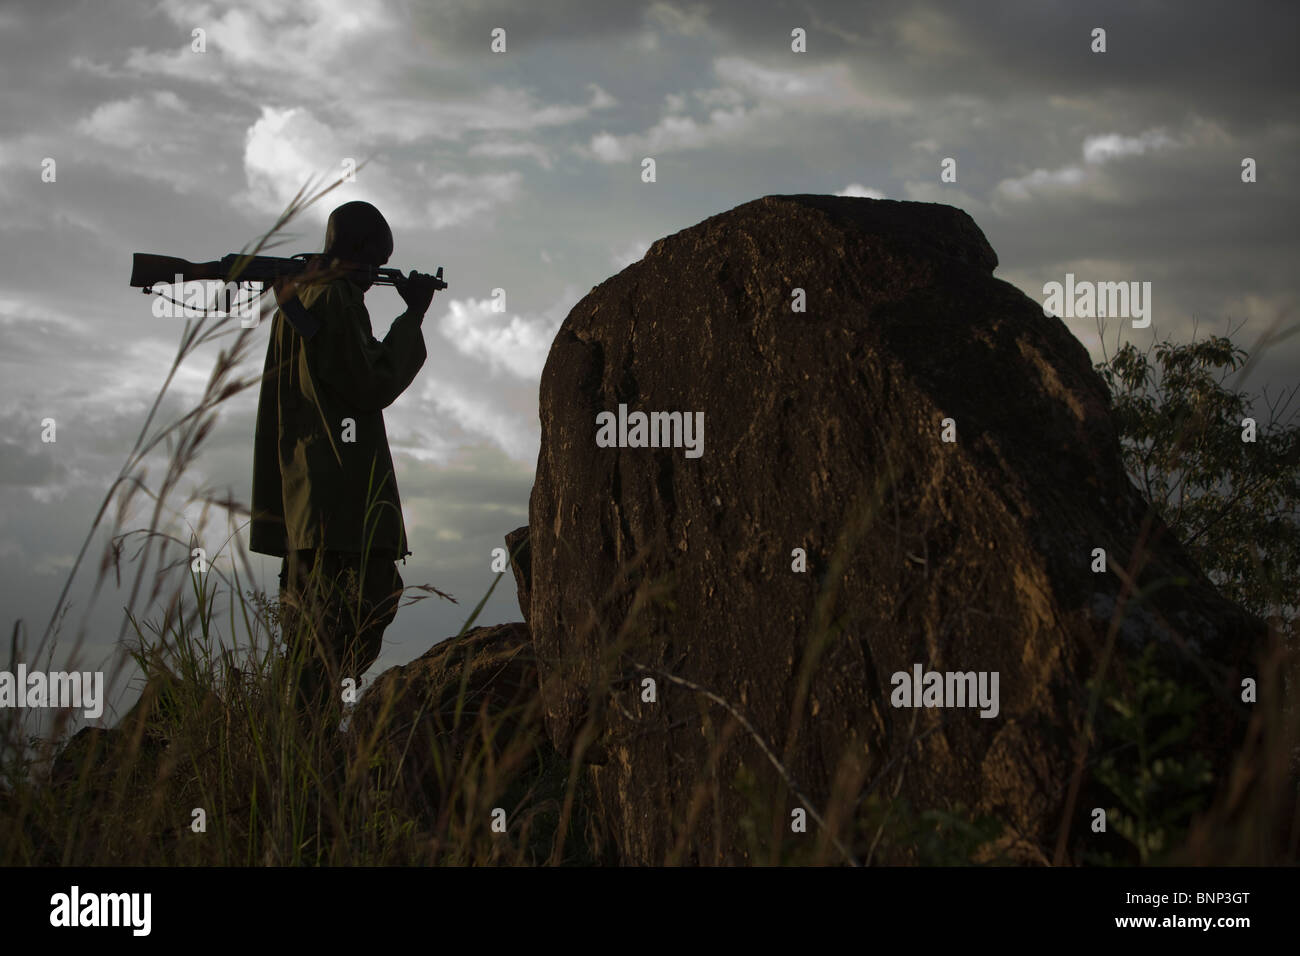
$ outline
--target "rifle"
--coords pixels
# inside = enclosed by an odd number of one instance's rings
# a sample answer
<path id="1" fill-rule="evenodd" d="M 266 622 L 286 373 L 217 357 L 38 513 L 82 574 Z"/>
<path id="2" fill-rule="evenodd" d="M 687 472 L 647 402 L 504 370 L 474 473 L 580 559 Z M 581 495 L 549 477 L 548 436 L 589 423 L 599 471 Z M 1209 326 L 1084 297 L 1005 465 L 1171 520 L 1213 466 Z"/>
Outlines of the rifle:
<path id="1" fill-rule="evenodd" d="M 291 277 L 305 271 L 316 254 L 299 254 L 288 258 L 231 254 L 209 262 L 193 263 L 180 258 L 154 254 L 134 253 L 129 286 L 141 288 L 145 294 L 151 294 L 153 285 L 182 281 L 261 282 L 265 287 L 281 278 Z M 363 266 L 352 270 L 330 268 L 317 277 L 322 280 L 342 276 L 351 276 L 370 280 L 371 284 L 395 286 L 408 278 L 398 269 Z M 295 295 L 279 305 L 287 319 L 305 338 L 311 338 L 319 328 L 319 323 L 311 317 Z M 432 277 L 436 290 L 447 289 L 441 265 Z"/>
<path id="2" fill-rule="evenodd" d="M 148 295 L 154 284 L 174 282 L 177 275 L 186 281 L 209 280 L 229 281 L 241 261 L 243 266 L 238 271 L 237 281 L 271 283 L 280 278 L 296 275 L 305 270 L 313 254 L 298 254 L 289 258 L 230 254 L 219 260 L 197 263 L 170 256 L 135 253 L 129 286 L 141 288 Z M 393 268 L 363 267 L 358 269 L 331 273 L 369 278 L 374 285 L 394 285 L 407 278 L 401 271 Z M 434 275 L 435 290 L 447 289 L 447 284 L 442 280 L 443 270 L 440 266 Z"/>

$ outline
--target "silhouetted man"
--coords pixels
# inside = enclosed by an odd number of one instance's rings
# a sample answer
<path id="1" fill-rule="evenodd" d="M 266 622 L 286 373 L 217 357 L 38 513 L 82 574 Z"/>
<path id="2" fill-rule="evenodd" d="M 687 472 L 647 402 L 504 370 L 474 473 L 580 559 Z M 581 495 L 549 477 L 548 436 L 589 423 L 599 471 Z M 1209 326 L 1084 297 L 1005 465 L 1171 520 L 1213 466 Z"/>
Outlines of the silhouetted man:
<path id="1" fill-rule="evenodd" d="M 374 280 L 349 270 L 383 266 L 394 251 L 391 230 L 379 211 L 367 202 L 350 202 L 335 209 L 329 218 L 324 251 L 301 278 L 276 284 L 279 307 L 272 322 L 259 401 L 255 446 L 250 549 L 282 558 L 280 589 L 282 634 L 291 653 L 302 656 L 297 705 L 308 714 L 334 713 L 345 677 L 358 681 L 380 653 L 383 632 L 395 615 L 403 584 L 395 562 L 410 554 L 382 412 L 410 385 L 427 357 L 421 325 L 434 293 L 434 279 L 414 272 L 396 287 L 407 306 L 381 342 L 375 339 L 362 296 Z"/>

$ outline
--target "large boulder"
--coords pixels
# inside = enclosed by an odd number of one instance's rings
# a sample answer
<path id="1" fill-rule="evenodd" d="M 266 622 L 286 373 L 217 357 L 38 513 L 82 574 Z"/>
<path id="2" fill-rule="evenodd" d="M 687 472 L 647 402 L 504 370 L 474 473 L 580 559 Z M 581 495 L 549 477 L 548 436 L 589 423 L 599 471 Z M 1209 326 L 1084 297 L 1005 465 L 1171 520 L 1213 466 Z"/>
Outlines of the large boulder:
<path id="1" fill-rule="evenodd" d="M 992 275 L 998 258 L 968 215 L 943 205 L 818 196 L 768 196 L 655 242 L 644 258 L 595 288 L 573 308 L 554 340 L 540 383 L 541 447 L 530 505 L 530 622 L 537 654 L 548 731 L 559 749 L 586 755 L 602 815 L 626 863 L 739 862 L 773 858 L 772 843 L 792 843 L 792 810 L 813 809 L 804 841 L 819 841 L 829 858 L 867 859 L 879 835 L 871 809 L 878 798 L 899 798 L 914 810 L 989 816 L 1000 824 L 999 853 L 1016 861 L 1052 860 L 1064 819 L 1068 862 L 1087 849 L 1096 790 L 1088 774 L 1073 801 L 1069 796 L 1094 678 L 1109 643 L 1111 675 L 1149 643 L 1157 646 L 1164 669 L 1206 697 L 1189 740 L 1224 766 L 1245 711 L 1237 693 L 1263 628 L 1219 595 L 1147 507 L 1122 467 L 1107 391 L 1083 346 L 1036 302 Z M 895 706 L 914 669 L 998 676 L 996 708 Z M 618 420 L 635 412 L 703 413 L 703 433 L 664 434 L 666 447 L 637 447 L 636 422 Z"/>

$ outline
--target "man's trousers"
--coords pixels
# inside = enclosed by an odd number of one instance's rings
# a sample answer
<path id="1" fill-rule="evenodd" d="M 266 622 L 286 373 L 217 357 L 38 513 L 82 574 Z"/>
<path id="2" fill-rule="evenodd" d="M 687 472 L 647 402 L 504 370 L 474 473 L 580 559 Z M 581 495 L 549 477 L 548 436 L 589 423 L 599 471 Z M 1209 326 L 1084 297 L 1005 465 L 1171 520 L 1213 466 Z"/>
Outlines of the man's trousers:
<path id="1" fill-rule="evenodd" d="M 395 617 L 403 585 L 393 552 L 370 552 L 362 569 L 361 553 L 332 551 L 292 551 L 283 558 L 280 576 L 281 628 L 288 652 L 302 662 L 298 687 L 298 708 L 312 714 L 321 714 L 326 707 L 337 713 L 345 679 L 350 678 L 359 686 L 362 674 L 375 662 L 381 650 L 383 632 Z"/>

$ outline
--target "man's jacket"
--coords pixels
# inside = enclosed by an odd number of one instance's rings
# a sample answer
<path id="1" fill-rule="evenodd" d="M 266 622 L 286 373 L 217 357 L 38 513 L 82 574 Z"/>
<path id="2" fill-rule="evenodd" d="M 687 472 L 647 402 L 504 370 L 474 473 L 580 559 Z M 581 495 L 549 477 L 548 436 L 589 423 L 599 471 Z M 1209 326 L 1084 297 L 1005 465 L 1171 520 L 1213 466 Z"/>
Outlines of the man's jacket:
<path id="1" fill-rule="evenodd" d="M 273 317 L 259 401 L 255 444 L 250 548 L 256 552 L 283 557 L 289 550 L 317 549 L 359 552 L 385 549 L 400 557 L 410 554 L 382 412 L 414 379 L 427 355 L 418 316 L 404 315 L 395 320 L 382 343 L 375 339 L 361 289 L 342 278 L 302 289 L 298 298 L 319 329 L 306 339 L 279 309 Z"/>

